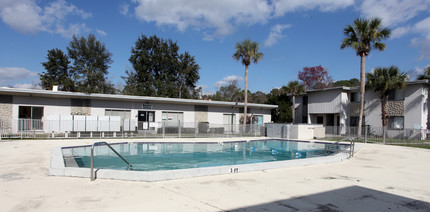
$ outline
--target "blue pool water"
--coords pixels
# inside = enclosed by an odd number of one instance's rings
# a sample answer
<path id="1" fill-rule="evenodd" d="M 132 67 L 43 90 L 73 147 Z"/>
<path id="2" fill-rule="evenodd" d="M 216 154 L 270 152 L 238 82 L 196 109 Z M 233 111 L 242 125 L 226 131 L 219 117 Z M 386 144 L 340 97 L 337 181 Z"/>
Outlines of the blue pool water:
<path id="1" fill-rule="evenodd" d="M 258 140 L 260 141 L 240 142 L 208 143 L 146 143 L 142 142 L 132 143 L 112 144 L 112 147 L 117 151 L 128 161 L 133 165 L 133 170 L 144 171 L 166 170 L 195 168 L 227 165 L 246 164 L 276 161 L 292 160 L 316 157 L 320 157 L 330 155 L 342 150 L 346 149 L 346 145 L 332 145 L 324 143 L 315 143 L 280 140 Z M 128 166 L 106 146 L 96 146 L 94 150 L 94 167 L 98 168 L 127 170 Z M 90 167 L 90 157 L 91 147 L 87 146 L 71 147 L 63 148 L 63 153 L 66 151 L 71 154 L 79 167 Z"/>

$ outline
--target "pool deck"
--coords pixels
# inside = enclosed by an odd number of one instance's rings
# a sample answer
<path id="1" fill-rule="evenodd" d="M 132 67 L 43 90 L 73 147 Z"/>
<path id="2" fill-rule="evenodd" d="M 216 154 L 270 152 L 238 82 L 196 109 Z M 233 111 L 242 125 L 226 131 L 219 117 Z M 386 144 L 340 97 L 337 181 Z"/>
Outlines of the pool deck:
<path id="1" fill-rule="evenodd" d="M 92 182 L 87 178 L 83 178 L 48 176 L 51 148 L 60 146 L 91 144 L 98 140 L 65 140 L 7 141 L 1 140 L 0 145 L 0 211 L 155 211 L 321 211 L 430 211 L 430 150 L 405 147 L 389 146 L 373 144 L 362 144 L 361 148 L 352 159 L 336 163 L 276 169 L 174 180 L 154 182 L 145 182 L 98 179 Z M 221 138 L 217 141 L 234 140 L 247 140 L 247 138 Z M 211 139 L 186 139 L 194 141 L 215 141 Z M 186 141 L 179 139 L 164 139 L 161 141 Z M 115 140 L 109 139 L 108 142 L 121 142 L 130 140 Z M 145 139 L 145 141 L 157 141 L 157 139 Z"/>

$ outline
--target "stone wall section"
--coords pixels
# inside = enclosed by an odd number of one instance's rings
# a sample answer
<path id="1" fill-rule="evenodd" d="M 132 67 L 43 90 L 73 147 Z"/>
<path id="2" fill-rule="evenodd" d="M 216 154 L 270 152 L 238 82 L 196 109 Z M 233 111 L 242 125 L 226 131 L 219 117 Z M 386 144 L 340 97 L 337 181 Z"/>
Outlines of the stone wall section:
<path id="1" fill-rule="evenodd" d="M 359 116 L 360 112 L 360 103 L 352 102 L 354 103 L 350 103 L 349 105 L 349 109 L 350 117 L 354 117 Z"/>
<path id="2" fill-rule="evenodd" d="M 87 116 L 91 115 L 91 108 L 89 107 L 71 107 L 71 115 L 89 115 Z"/>
<path id="3" fill-rule="evenodd" d="M 12 115 L 12 104 L 8 103 L 0 103 L 0 129 L 6 130 L 11 129 Z"/>
<path id="4" fill-rule="evenodd" d="M 195 123 L 202 122 L 208 122 L 208 112 L 200 111 L 196 111 L 194 112 L 195 114 L 194 119 Z"/>
<path id="5" fill-rule="evenodd" d="M 388 104 L 388 115 L 391 116 L 404 116 L 404 101 L 389 101 Z"/>

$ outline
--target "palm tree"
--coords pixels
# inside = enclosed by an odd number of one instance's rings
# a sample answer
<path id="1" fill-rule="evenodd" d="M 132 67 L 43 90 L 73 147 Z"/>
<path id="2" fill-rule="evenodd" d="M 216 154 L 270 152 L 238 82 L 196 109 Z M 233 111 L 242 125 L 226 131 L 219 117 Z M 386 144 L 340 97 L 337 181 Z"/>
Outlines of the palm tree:
<path id="1" fill-rule="evenodd" d="M 241 60 L 243 65 L 245 65 L 245 83 L 244 94 L 245 98 L 244 105 L 244 120 L 243 131 L 245 131 L 246 127 L 247 109 L 247 105 L 248 83 L 248 66 L 252 63 L 250 62 L 258 63 L 263 57 L 263 53 L 259 52 L 259 43 L 248 39 L 246 40 L 245 40 L 241 43 L 237 42 L 235 47 L 236 51 L 233 56 L 233 58 L 237 61 Z"/>
<path id="2" fill-rule="evenodd" d="M 430 66 L 426 68 L 425 67 L 424 73 L 418 76 L 417 79 L 420 80 L 430 80 Z"/>
<path id="3" fill-rule="evenodd" d="M 379 67 L 374 70 L 373 73 L 367 73 L 367 82 L 366 87 L 370 89 L 374 89 L 375 92 L 379 92 L 381 103 L 381 116 L 383 128 L 383 139 L 385 145 L 385 140 L 388 123 L 388 101 L 390 92 L 395 89 L 401 89 L 405 88 L 407 75 L 404 73 L 400 73 L 399 69 L 395 66 L 392 66 L 388 68 L 383 68 Z"/>
<path id="4" fill-rule="evenodd" d="M 294 123 L 295 119 L 295 97 L 298 96 L 303 95 L 305 92 L 305 86 L 297 81 L 298 80 L 289 82 L 287 86 L 284 86 L 281 88 L 282 92 L 283 92 L 287 94 L 291 94 L 292 98 L 292 103 L 291 107 L 292 113 L 292 123 Z"/>
<path id="5" fill-rule="evenodd" d="M 359 18 L 355 19 L 353 25 L 347 25 L 344 29 L 344 33 L 345 37 L 343 40 L 340 48 L 343 49 L 347 47 L 352 48 L 356 50 L 356 54 L 361 57 L 360 70 L 360 92 L 361 96 L 360 105 L 359 124 L 358 131 L 358 137 L 361 137 L 361 129 L 364 110 L 365 79 L 365 58 L 373 48 L 382 51 L 385 49 L 386 45 L 380 41 L 388 39 L 391 33 L 391 30 L 387 28 L 382 28 L 382 19 L 378 18 L 373 18 L 369 20 Z"/>

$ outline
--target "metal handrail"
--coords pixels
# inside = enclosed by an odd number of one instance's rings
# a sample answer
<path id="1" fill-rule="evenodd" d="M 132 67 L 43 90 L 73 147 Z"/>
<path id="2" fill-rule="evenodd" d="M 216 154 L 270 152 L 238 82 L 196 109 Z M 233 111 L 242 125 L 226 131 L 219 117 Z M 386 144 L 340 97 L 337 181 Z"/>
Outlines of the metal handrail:
<path id="1" fill-rule="evenodd" d="M 93 181 L 95 180 L 94 173 L 94 147 L 96 146 L 105 145 L 107 146 L 118 156 L 128 165 L 130 170 L 134 169 L 133 168 L 131 164 L 115 150 L 111 145 L 106 142 L 94 142 L 91 148 L 91 181 Z"/>
<path id="2" fill-rule="evenodd" d="M 350 140 L 350 147 L 349 154 L 349 158 L 353 157 L 355 149 L 355 138 L 353 137 L 345 137 L 340 140 L 336 141 L 337 142 L 332 143 L 326 147 L 326 153 L 328 149 L 335 145 L 339 145 L 337 144 L 348 139 Z"/>

